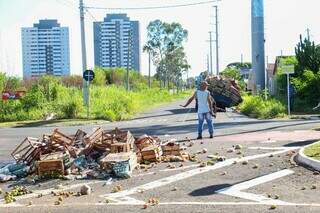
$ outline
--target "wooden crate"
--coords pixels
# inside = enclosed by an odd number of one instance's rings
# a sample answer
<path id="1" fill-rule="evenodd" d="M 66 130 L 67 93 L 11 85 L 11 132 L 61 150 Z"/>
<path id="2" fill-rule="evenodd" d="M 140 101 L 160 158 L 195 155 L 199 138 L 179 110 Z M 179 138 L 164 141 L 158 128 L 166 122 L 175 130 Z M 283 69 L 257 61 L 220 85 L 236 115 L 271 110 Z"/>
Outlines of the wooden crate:
<path id="1" fill-rule="evenodd" d="M 146 147 L 151 145 L 156 144 L 156 139 L 153 138 L 153 137 L 146 135 L 144 135 L 142 136 L 136 140 L 135 139 L 135 144 L 139 150 L 141 150 Z"/>
<path id="2" fill-rule="evenodd" d="M 56 128 L 51 136 L 51 142 L 54 142 L 60 144 L 64 146 L 68 146 L 73 145 L 74 142 L 72 137 L 66 135 L 61 132 L 57 129 Z"/>
<path id="3" fill-rule="evenodd" d="M 95 142 L 96 143 L 99 143 L 103 141 L 103 131 L 101 127 L 94 129 L 91 133 L 86 135 L 84 138 L 85 147 L 81 152 L 81 154 L 83 154 L 87 155 L 91 153 L 94 147 Z"/>
<path id="4" fill-rule="evenodd" d="M 145 148 L 141 150 L 142 159 L 145 161 L 160 161 L 161 159 L 162 154 L 162 150 L 160 146 L 156 145 L 151 145 L 147 147 L 145 147 Z"/>
<path id="5" fill-rule="evenodd" d="M 136 169 L 137 163 L 137 157 L 135 153 L 133 152 L 128 152 L 124 153 L 111 153 L 109 154 L 105 157 L 100 160 L 100 165 L 102 169 L 108 171 L 112 171 L 116 176 L 121 177 L 130 177 L 135 167 Z"/>
<path id="6" fill-rule="evenodd" d="M 171 155 L 180 156 L 181 154 L 181 149 L 180 144 L 170 142 L 165 144 L 164 143 L 161 147 L 163 152 L 163 155 Z"/>
<path id="7" fill-rule="evenodd" d="M 63 160 L 59 159 L 55 159 L 57 160 L 47 160 L 37 161 L 37 164 L 36 164 L 38 175 L 41 177 L 45 175 L 54 173 L 57 174 L 64 175 L 64 167 Z"/>
<path id="8" fill-rule="evenodd" d="M 110 146 L 110 152 L 112 153 L 129 152 L 133 150 L 134 148 L 135 139 L 134 138 L 130 131 L 122 131 L 117 128 L 116 129 L 111 131 L 107 132 L 104 133 L 104 138 L 103 143 L 105 144 L 109 144 Z"/>
<path id="9" fill-rule="evenodd" d="M 99 141 L 103 141 L 103 131 L 101 127 L 94 129 L 91 133 L 86 135 L 84 138 L 85 145 L 86 144 L 92 144 Z"/>
<path id="10" fill-rule="evenodd" d="M 29 165 L 39 158 L 41 150 L 40 149 L 41 146 L 43 145 L 41 141 L 37 138 L 27 137 L 15 148 L 11 154 L 12 157 L 19 163 L 19 162 L 23 162 Z"/>

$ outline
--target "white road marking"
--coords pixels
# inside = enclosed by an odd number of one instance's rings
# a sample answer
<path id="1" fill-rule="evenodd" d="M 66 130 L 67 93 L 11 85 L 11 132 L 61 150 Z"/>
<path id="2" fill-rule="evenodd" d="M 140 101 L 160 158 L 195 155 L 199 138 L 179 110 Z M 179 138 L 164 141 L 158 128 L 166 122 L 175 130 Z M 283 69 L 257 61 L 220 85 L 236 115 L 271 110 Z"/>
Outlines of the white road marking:
<path id="1" fill-rule="evenodd" d="M 188 205 L 193 206 L 191 205 L 196 205 L 219 206 L 240 206 L 238 205 L 247 206 L 268 206 L 272 205 L 283 206 L 291 206 L 312 207 L 320 207 L 320 203 L 285 203 L 281 204 L 271 203 L 247 202 L 164 202 L 157 204 L 160 206 L 175 206 L 180 205 L 184 206 Z M 111 203 L 113 202 L 107 203 L 103 202 L 97 203 L 88 203 L 82 202 L 80 203 L 63 203 L 63 207 L 85 206 L 83 207 L 95 206 L 140 206 L 146 203 Z M 43 203 L 45 204 L 34 204 L 29 208 L 46 207 L 57 207 L 56 205 L 47 203 Z M 0 204 L 0 208 L 17 207 L 25 208 L 25 206 L 24 205 L 8 204 Z"/>
<path id="2" fill-rule="evenodd" d="M 157 173 L 155 172 L 149 172 L 147 173 L 142 173 L 133 175 L 133 177 L 138 177 L 148 175 L 153 175 Z"/>
<path id="3" fill-rule="evenodd" d="M 43 195 L 47 195 L 51 194 L 52 190 L 54 192 L 58 192 L 72 189 L 80 187 L 85 184 L 89 185 L 98 183 L 102 183 L 105 181 L 92 181 L 88 182 L 82 183 L 77 184 L 64 186 L 60 189 L 51 188 L 43 190 L 38 190 L 33 192 L 33 193 L 20 196 L 15 197 L 17 201 L 20 200 L 32 198 L 34 198 L 41 194 Z M 5 203 L 5 201 L 4 199 L 0 199 L 0 205 Z M 7 204 L 4 205 L 7 206 Z"/>
<path id="4" fill-rule="evenodd" d="M 241 192 L 243 190 L 248 189 L 254 186 L 280 178 L 295 173 L 291 170 L 287 169 L 266 175 L 238 184 L 216 191 L 218 193 L 231 196 L 249 200 L 258 202 L 262 202 L 268 204 L 272 203 L 273 204 L 279 204 L 288 203 L 280 200 L 275 200 L 264 196 L 251 193 Z"/>
<path id="5" fill-rule="evenodd" d="M 136 199 L 128 196 L 124 196 L 126 197 L 114 198 L 108 198 L 108 202 L 109 201 L 112 203 L 124 203 L 128 204 L 137 205 L 135 204 L 142 205 L 146 203 L 146 202 L 139 200 Z"/>
<path id="6" fill-rule="evenodd" d="M 278 141 L 274 140 L 265 140 L 267 141 L 262 141 L 258 143 L 265 144 L 275 143 Z"/>
<path id="7" fill-rule="evenodd" d="M 240 159 L 238 158 L 227 159 L 226 161 L 220 162 L 212 166 L 208 166 L 203 168 L 198 168 L 177 174 L 167 177 L 156 180 L 140 186 L 135 187 L 131 189 L 115 193 L 100 195 L 100 197 L 109 198 L 117 198 L 129 196 L 133 194 L 135 194 L 142 190 L 145 191 L 163 186 L 191 177 L 197 175 L 210 171 L 222 168 L 231 165 L 236 161 L 240 162 L 246 160 L 252 160 L 260 158 L 266 157 L 272 154 L 275 155 L 280 154 L 286 152 L 290 150 L 294 150 L 296 148 L 285 148 L 285 149 L 278 151 L 261 154 L 250 156 L 244 157 Z"/>
<path id="8" fill-rule="evenodd" d="M 258 149 L 263 150 L 287 150 L 289 151 L 293 149 L 298 149 L 302 148 L 299 146 L 295 146 L 297 147 L 249 147 L 249 149 L 260 150 Z M 290 150 L 287 149 L 290 148 Z"/>
<path id="9" fill-rule="evenodd" d="M 185 166 L 171 169 L 167 169 L 159 170 L 161 172 L 174 171 L 183 170 L 196 167 L 199 167 L 199 165 L 188 165 L 190 166 Z"/>

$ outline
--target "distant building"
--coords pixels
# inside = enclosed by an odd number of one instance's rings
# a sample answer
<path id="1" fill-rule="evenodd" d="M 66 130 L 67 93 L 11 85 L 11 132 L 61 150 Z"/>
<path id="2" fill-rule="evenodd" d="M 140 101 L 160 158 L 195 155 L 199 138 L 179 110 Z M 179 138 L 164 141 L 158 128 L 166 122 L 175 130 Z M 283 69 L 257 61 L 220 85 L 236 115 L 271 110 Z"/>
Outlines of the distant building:
<path id="1" fill-rule="evenodd" d="M 33 27 L 22 28 L 22 44 L 23 66 L 23 78 L 38 77 L 38 76 L 47 75 L 63 76 L 70 75 L 70 62 L 69 39 L 69 31 L 68 27 L 61 27 L 57 20 L 51 20 L 47 19 L 45 20 L 40 20 L 39 23 L 34 24 Z"/>
<path id="2" fill-rule="evenodd" d="M 125 14 L 107 14 L 103 22 L 94 22 L 93 31 L 94 29 L 94 58 L 95 66 L 106 67 L 104 68 L 117 67 L 126 67 L 129 62 L 129 68 L 135 70 L 140 71 L 140 44 L 139 25 L 139 21 L 130 21 L 129 17 Z"/>
<path id="3" fill-rule="evenodd" d="M 276 64 L 270 63 L 267 64 L 266 73 L 267 71 L 266 75 L 267 79 L 266 80 L 267 86 L 266 84 L 269 94 L 271 95 L 275 95 L 276 93 L 276 80 L 274 75 L 275 65 Z"/>
<path id="4" fill-rule="evenodd" d="M 288 56 L 276 56 L 275 63 L 273 64 L 268 64 L 267 71 L 267 76 L 269 93 L 274 96 L 275 96 L 280 94 L 280 89 L 278 85 L 277 84 L 277 74 L 281 65 L 281 61 L 283 60 L 287 60 L 291 58 L 295 58 L 295 56 L 294 55 L 290 55 Z"/>

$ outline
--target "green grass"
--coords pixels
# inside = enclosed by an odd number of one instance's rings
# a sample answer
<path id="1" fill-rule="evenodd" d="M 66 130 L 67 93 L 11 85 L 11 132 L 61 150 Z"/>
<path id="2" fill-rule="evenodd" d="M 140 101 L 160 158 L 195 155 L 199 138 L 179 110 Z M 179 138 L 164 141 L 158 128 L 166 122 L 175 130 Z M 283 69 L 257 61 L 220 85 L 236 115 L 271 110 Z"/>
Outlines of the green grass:
<path id="1" fill-rule="evenodd" d="M 320 143 L 317 143 L 308 147 L 304 150 L 304 154 L 309 157 L 311 157 L 317 160 L 320 160 Z"/>
<path id="2" fill-rule="evenodd" d="M 54 97 L 49 102 L 41 91 L 37 90 L 28 92 L 26 97 L 21 100 L 4 102 L 0 102 L 0 122 L 0 127 L 36 126 L 77 125 L 106 121 L 117 121 L 130 119 L 139 113 L 162 104 L 186 97 L 191 95 L 191 90 L 173 94 L 166 90 L 161 90 L 158 88 L 147 89 L 149 88 L 137 89 L 127 92 L 122 86 L 98 86 L 92 85 L 90 89 L 90 117 L 91 121 L 87 121 L 87 111 L 82 102 L 82 93 L 80 89 L 70 87 L 70 88 L 59 85 L 57 85 L 54 92 Z M 56 120 L 46 121 L 41 120 L 47 115 L 52 113 L 55 115 Z"/>
<path id="3" fill-rule="evenodd" d="M 108 123 L 110 122 L 105 120 L 85 119 L 56 119 L 47 121 L 41 120 L 36 120 L 20 121 L 4 122 L 0 123 L 0 128 L 4 128 L 21 127 L 36 127 L 40 126 L 45 127 L 67 126 L 78 126 L 91 124 L 95 124 L 99 125 Z"/>
<path id="4" fill-rule="evenodd" d="M 250 117 L 261 119 L 267 119 L 283 117 L 285 116 L 286 110 L 285 106 L 279 101 L 275 99 L 271 99 L 265 100 L 262 97 L 258 96 L 245 95 L 244 97 L 243 95 L 243 101 L 237 108 L 240 112 Z"/>

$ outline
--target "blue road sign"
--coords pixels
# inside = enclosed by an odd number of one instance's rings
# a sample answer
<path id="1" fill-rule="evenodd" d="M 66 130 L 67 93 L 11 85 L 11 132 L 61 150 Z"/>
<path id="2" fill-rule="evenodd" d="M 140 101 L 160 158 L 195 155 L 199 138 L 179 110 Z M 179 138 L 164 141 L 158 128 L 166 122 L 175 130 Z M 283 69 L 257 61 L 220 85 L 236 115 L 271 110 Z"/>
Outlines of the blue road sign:
<path id="1" fill-rule="evenodd" d="M 83 73 L 83 77 L 85 80 L 90 82 L 91 81 L 94 79 L 95 75 L 93 71 L 94 70 L 87 70 Z"/>

